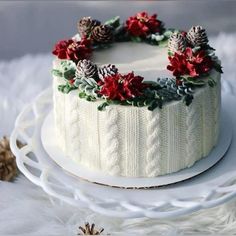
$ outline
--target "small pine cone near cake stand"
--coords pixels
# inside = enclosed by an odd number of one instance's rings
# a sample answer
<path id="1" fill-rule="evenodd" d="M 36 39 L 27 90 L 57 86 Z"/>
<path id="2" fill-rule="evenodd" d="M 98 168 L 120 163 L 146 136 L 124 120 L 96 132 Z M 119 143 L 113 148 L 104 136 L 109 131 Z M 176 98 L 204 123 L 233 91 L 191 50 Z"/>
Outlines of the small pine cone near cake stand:
<path id="1" fill-rule="evenodd" d="M 15 157 L 11 151 L 9 141 L 5 136 L 0 140 L 0 180 L 6 181 L 10 181 L 11 180 L 16 176 L 18 171 L 17 168 Z M 17 143 L 18 147 L 22 147 L 23 145 L 18 141 Z"/>

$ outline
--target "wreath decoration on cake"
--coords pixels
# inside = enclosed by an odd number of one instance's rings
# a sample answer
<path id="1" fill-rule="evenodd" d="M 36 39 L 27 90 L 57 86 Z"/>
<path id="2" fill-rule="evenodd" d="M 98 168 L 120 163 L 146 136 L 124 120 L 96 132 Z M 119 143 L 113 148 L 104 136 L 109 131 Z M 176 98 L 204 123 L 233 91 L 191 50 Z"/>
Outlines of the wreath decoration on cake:
<path id="1" fill-rule="evenodd" d="M 73 38 L 60 41 L 56 44 L 52 52 L 59 60 L 59 66 L 52 71 L 54 75 L 63 78 L 65 83 L 58 86 L 59 92 L 68 93 L 73 90 L 78 90 L 79 97 L 91 101 L 103 101 L 97 108 L 102 111 L 107 106 L 112 104 L 129 105 L 141 107 L 146 106 L 149 110 L 153 110 L 158 107 L 162 108 L 163 104 L 172 101 L 183 100 L 188 107 L 194 98 L 194 93 L 197 88 L 205 86 L 215 86 L 216 82 L 211 78 L 210 74 L 213 69 L 223 74 L 220 63 L 214 52 L 214 48 L 210 47 L 206 31 L 202 26 L 194 26 L 187 32 L 174 29 L 166 29 L 162 21 L 157 18 L 157 14 L 150 15 L 146 12 L 140 12 L 135 15 L 130 17 L 122 24 L 119 17 L 115 17 L 103 23 L 90 17 L 84 17 L 77 22 L 78 34 Z M 124 42 L 126 41 L 141 42 L 151 44 L 155 46 L 167 46 L 169 63 L 166 68 L 173 73 L 173 78 L 157 78 L 156 82 L 143 80 L 144 78 L 131 72 L 126 74 L 121 74 L 116 66 L 110 64 L 100 67 L 90 60 L 92 54 L 94 50 L 102 50 L 103 48 L 112 47 L 112 42 Z"/>

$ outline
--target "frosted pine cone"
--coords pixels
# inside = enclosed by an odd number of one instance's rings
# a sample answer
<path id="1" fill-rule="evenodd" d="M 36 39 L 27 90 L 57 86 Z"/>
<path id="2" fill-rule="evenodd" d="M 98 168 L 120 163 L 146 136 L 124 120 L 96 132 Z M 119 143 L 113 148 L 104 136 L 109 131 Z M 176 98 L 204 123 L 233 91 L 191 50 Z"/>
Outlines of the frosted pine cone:
<path id="1" fill-rule="evenodd" d="M 111 27 L 110 27 L 106 25 L 99 25 L 101 26 L 96 26 L 93 30 L 91 36 L 93 40 L 97 43 L 108 43 L 112 42 L 113 38 L 113 33 Z"/>
<path id="2" fill-rule="evenodd" d="M 89 60 L 83 59 L 85 60 L 81 60 L 77 63 L 76 76 L 77 77 L 81 78 L 82 77 L 88 78 L 92 78 L 96 80 L 98 77 L 98 70 L 97 65 L 93 63 Z"/>
<path id="3" fill-rule="evenodd" d="M 200 26 L 194 26 L 188 31 L 187 35 L 187 39 L 189 43 L 190 44 L 194 47 L 207 45 L 208 43 L 208 38 L 206 32 L 206 30 Z"/>
<path id="4" fill-rule="evenodd" d="M 174 32 L 176 33 L 173 33 L 170 37 L 168 41 L 168 49 L 171 54 L 175 54 L 174 53 L 179 51 L 180 52 L 184 51 L 186 47 L 186 40 L 184 36 L 180 33 L 178 32 Z"/>
<path id="5" fill-rule="evenodd" d="M 100 25 L 101 23 L 100 21 L 92 19 L 91 17 L 84 17 L 78 21 L 77 25 L 78 31 L 81 37 L 88 36 L 89 36 L 94 28 L 95 27 Z"/>
<path id="6" fill-rule="evenodd" d="M 100 68 L 99 67 L 98 74 L 100 80 L 105 80 L 103 79 L 107 76 L 116 74 L 118 71 L 118 70 L 115 65 L 109 64 L 105 66 L 104 66 Z"/>

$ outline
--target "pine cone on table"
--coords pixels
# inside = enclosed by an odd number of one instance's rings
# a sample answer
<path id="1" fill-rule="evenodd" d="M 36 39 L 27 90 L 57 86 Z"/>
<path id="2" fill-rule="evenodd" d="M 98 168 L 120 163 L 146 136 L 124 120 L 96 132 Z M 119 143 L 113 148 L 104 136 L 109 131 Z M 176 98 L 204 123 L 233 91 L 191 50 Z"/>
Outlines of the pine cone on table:
<path id="1" fill-rule="evenodd" d="M 13 179 L 17 174 L 17 167 L 15 157 L 11 151 L 9 143 L 9 140 L 5 137 L 3 137 L 1 141 L 0 139 L 0 180 L 7 181 L 9 181 Z M 18 146 L 20 147 L 24 146 L 19 142 L 18 141 Z"/>
<path id="2" fill-rule="evenodd" d="M 204 46 L 208 44 L 208 39 L 206 31 L 202 26 L 194 26 L 188 31 L 187 35 L 187 39 L 189 43 L 190 44 L 194 47 L 200 46 Z"/>
<path id="3" fill-rule="evenodd" d="M 98 26 L 102 23 L 100 21 L 92 19 L 91 17 L 84 17 L 78 21 L 77 25 L 78 31 L 81 37 L 85 37 L 84 36 L 88 37 L 91 33 L 94 27 Z"/>
<path id="4" fill-rule="evenodd" d="M 84 227 L 80 226 L 79 229 L 82 233 L 77 234 L 80 235 L 100 235 L 104 230 L 103 228 L 99 229 L 100 230 L 95 229 L 95 224 L 91 224 L 91 226 L 89 223 L 85 223 L 85 226 Z"/>
<path id="5" fill-rule="evenodd" d="M 186 46 L 186 39 L 182 34 L 178 32 L 174 32 L 170 37 L 168 41 L 168 48 L 169 52 L 173 55 L 176 53 L 174 52 L 183 52 L 185 50 Z"/>
<path id="6" fill-rule="evenodd" d="M 85 60 L 81 60 L 77 63 L 76 76 L 77 77 L 81 78 L 82 77 L 88 78 L 92 78 L 96 80 L 98 79 L 98 70 L 97 65 L 93 63 L 89 60 L 83 59 Z"/>
<path id="7" fill-rule="evenodd" d="M 96 26 L 93 30 L 91 36 L 91 37 L 94 41 L 96 43 L 106 44 L 107 43 L 111 43 L 113 39 L 113 35 L 112 28 L 110 26 L 104 25 L 99 25 L 101 26 Z"/>
<path id="8" fill-rule="evenodd" d="M 98 73 L 99 79 L 103 81 L 105 77 L 112 75 L 115 75 L 118 71 L 118 70 L 115 65 L 109 64 L 104 66 L 100 68 L 99 67 Z"/>

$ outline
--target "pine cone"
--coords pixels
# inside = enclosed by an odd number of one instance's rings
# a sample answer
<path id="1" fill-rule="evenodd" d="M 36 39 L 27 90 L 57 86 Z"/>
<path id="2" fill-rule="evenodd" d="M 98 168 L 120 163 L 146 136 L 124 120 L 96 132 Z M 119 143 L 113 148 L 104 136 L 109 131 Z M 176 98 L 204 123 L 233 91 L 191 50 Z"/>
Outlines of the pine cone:
<path id="1" fill-rule="evenodd" d="M 17 167 L 15 159 L 15 157 L 11 151 L 9 143 L 9 141 L 6 137 L 2 137 L 4 138 L 0 141 L 0 180 L 9 181 L 15 177 L 17 173 Z M 18 141 L 18 146 L 20 147 L 24 146 L 19 142 Z"/>
<path id="2" fill-rule="evenodd" d="M 98 74 L 100 80 L 104 80 L 105 77 L 108 76 L 116 74 L 118 71 L 118 70 L 115 65 L 109 64 L 104 66 L 100 68 L 99 67 Z"/>
<path id="3" fill-rule="evenodd" d="M 185 50 L 186 46 L 186 40 L 184 36 L 180 33 L 178 32 L 174 32 L 176 33 L 173 33 L 170 37 L 168 41 L 168 49 L 171 54 L 175 54 L 174 53 L 179 51 L 181 52 Z"/>
<path id="4" fill-rule="evenodd" d="M 91 36 L 93 40 L 97 43 L 108 43 L 112 42 L 113 38 L 113 35 L 112 28 L 106 25 L 99 25 L 101 26 L 96 26 L 93 30 Z"/>
<path id="5" fill-rule="evenodd" d="M 89 223 L 85 223 L 84 227 L 80 226 L 79 229 L 82 233 L 83 234 L 79 233 L 78 235 L 100 235 L 104 230 L 103 228 L 99 229 L 100 230 L 95 229 L 95 224 L 91 224 L 91 226 Z"/>
<path id="6" fill-rule="evenodd" d="M 77 25 L 78 31 L 81 37 L 87 36 L 86 37 L 90 35 L 94 27 L 98 26 L 102 23 L 100 21 L 92 19 L 91 17 L 84 17 L 78 21 Z"/>
<path id="7" fill-rule="evenodd" d="M 189 43 L 190 44 L 194 47 L 199 46 L 204 46 L 208 44 L 208 38 L 206 32 L 206 30 L 201 27 L 203 26 L 194 26 L 188 31 L 187 35 L 187 39 Z"/>
<path id="8" fill-rule="evenodd" d="M 98 79 L 98 70 L 97 65 L 93 63 L 89 60 L 83 59 L 85 60 L 81 60 L 77 63 L 76 76 L 77 77 L 79 77 L 92 78 L 96 80 Z"/>

